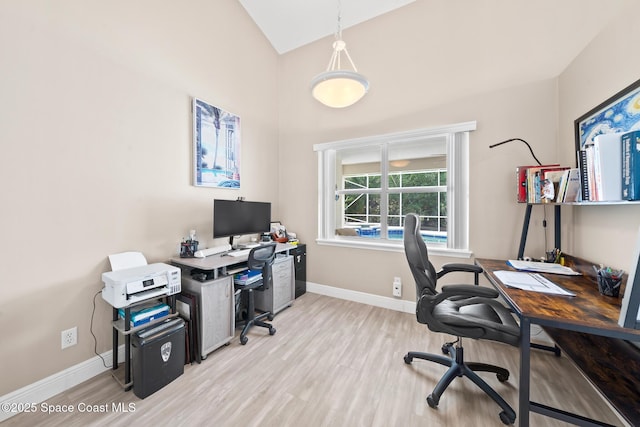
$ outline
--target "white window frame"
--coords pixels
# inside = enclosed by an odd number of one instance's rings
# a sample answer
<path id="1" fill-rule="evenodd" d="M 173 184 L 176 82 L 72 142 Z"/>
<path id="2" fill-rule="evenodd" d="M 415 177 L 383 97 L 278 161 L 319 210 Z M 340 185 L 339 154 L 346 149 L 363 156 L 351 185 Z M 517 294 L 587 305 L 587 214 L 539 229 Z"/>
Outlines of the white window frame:
<path id="1" fill-rule="evenodd" d="M 445 137 L 447 142 L 447 205 L 448 237 L 446 246 L 429 246 L 429 254 L 469 258 L 472 254 L 469 248 L 469 132 L 476 130 L 476 121 L 471 121 L 450 125 L 368 137 L 317 144 L 313 148 L 318 154 L 318 235 L 316 242 L 321 245 L 327 245 L 398 252 L 404 251 L 402 242 L 379 239 L 350 238 L 335 235 L 336 223 L 336 190 L 338 183 L 335 182 L 336 172 L 336 151 L 345 149 L 369 148 L 374 146 L 381 147 L 381 173 L 386 177 L 388 170 L 387 146 L 426 138 Z M 386 223 L 381 221 L 381 235 L 386 235 Z M 386 204 L 386 197 L 381 197 L 381 203 Z M 386 196 L 388 188 L 383 188 L 383 194 Z M 381 184 L 386 187 L 384 178 Z"/>

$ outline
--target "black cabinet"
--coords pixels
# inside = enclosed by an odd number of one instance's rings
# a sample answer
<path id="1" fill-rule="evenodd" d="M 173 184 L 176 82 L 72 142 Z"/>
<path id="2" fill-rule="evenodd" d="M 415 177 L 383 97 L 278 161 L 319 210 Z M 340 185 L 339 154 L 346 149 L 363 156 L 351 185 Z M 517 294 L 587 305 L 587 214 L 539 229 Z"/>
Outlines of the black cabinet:
<path id="1" fill-rule="evenodd" d="M 298 244 L 295 248 L 290 250 L 289 252 L 293 257 L 294 264 L 295 282 L 295 298 L 297 298 L 306 292 L 306 244 Z"/>

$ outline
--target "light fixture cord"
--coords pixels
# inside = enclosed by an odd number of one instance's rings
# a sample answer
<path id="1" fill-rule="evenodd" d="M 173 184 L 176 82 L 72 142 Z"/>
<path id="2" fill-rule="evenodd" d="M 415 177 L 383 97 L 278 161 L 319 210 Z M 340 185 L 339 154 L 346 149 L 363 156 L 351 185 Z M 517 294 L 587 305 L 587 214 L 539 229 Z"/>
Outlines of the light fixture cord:
<path id="1" fill-rule="evenodd" d="M 338 43 L 342 41 L 342 37 L 341 14 L 341 0 L 338 0 L 337 23 L 336 41 L 335 43 L 336 47 Z M 334 54 L 336 57 L 334 61 L 333 68 L 331 69 L 341 69 L 341 51 L 334 47 Z M 337 65 L 336 63 L 337 60 Z"/>
<path id="2" fill-rule="evenodd" d="M 354 72 L 357 73 L 357 69 L 351 57 L 346 48 L 346 46 L 342 38 L 341 11 L 341 2 L 342 1 L 338 0 L 338 6 L 337 27 L 334 44 L 334 49 L 328 65 L 327 67 L 327 71 L 341 70 L 342 68 L 341 62 L 342 56 L 343 51 L 345 55 Z"/>
<path id="3" fill-rule="evenodd" d="M 337 20 L 337 22 L 336 40 L 342 40 L 342 36 L 341 19 L 341 2 L 342 1 L 338 0 Z"/>

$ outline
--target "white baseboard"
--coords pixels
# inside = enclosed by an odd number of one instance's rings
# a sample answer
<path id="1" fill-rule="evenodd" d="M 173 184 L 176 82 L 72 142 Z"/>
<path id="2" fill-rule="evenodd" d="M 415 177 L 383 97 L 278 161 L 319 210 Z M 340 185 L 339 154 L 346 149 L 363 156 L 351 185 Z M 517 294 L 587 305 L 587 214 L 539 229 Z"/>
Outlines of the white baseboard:
<path id="1" fill-rule="evenodd" d="M 416 302 L 393 298 L 380 296 L 357 291 L 350 290 L 323 285 L 311 282 L 307 282 L 307 291 L 313 293 L 329 296 L 337 298 L 361 303 L 407 313 L 415 314 L 416 306 Z"/>
<path id="2" fill-rule="evenodd" d="M 307 291 L 314 293 L 352 301 L 402 312 L 414 314 L 416 309 L 416 302 L 374 295 L 361 292 L 343 289 L 319 284 L 311 282 L 307 282 Z M 532 341 L 539 343 L 553 346 L 554 343 L 539 325 L 531 325 L 531 331 Z"/>
<path id="3" fill-rule="evenodd" d="M 0 397 L 0 402 L 3 407 L 8 404 L 9 408 L 13 405 L 19 407 L 26 404 L 38 404 L 46 400 L 102 373 L 109 369 L 104 366 L 103 361 L 98 355 L 92 358 L 15 391 Z M 0 409 L 0 423 L 16 414 L 17 412 L 6 412 Z M 105 362 L 109 367 L 112 363 L 112 351 L 110 350 L 101 355 Z M 120 345 L 118 352 L 118 360 L 124 360 L 124 346 Z"/>

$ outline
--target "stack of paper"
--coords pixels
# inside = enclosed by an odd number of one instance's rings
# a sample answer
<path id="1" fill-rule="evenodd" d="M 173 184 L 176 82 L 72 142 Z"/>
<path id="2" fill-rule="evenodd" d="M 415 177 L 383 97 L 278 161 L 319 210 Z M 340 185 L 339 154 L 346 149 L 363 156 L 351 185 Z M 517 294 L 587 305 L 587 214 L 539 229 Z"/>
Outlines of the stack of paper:
<path id="1" fill-rule="evenodd" d="M 234 277 L 234 283 L 241 286 L 252 284 L 258 281 L 262 280 L 261 270 L 250 270 L 250 269 L 240 273 L 237 273 Z"/>
<path id="2" fill-rule="evenodd" d="M 575 294 L 564 289 L 537 273 L 533 273 L 506 271 L 501 270 L 503 271 L 495 271 L 495 274 L 505 286 L 530 291 L 539 292 L 556 295 L 575 296 Z"/>
<path id="3" fill-rule="evenodd" d="M 517 270 L 528 271 L 543 273 L 559 274 L 564 275 L 579 275 L 581 274 L 568 267 L 553 263 L 549 263 L 528 261 L 512 260 L 508 260 L 507 264 Z"/>

